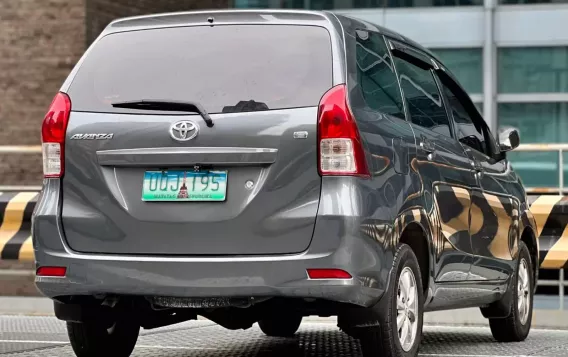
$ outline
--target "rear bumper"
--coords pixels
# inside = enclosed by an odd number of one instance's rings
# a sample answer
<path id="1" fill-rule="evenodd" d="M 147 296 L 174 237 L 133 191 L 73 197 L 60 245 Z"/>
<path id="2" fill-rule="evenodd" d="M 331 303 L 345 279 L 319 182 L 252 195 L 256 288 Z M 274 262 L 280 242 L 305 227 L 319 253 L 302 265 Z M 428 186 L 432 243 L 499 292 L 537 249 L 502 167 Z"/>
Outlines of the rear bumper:
<path id="1" fill-rule="evenodd" d="M 126 257 L 117 257 L 113 260 L 90 257 L 73 257 L 66 254 L 51 254 L 47 253 L 39 256 L 38 264 L 67 267 L 67 275 L 63 278 L 36 277 L 36 284 L 39 290 L 48 297 L 55 297 L 65 295 L 85 295 L 106 294 L 189 297 L 254 297 L 269 296 L 319 298 L 368 306 L 377 300 L 381 293 L 378 289 L 366 286 L 360 278 L 356 277 L 346 280 L 309 280 L 306 273 L 307 268 L 333 266 L 333 255 L 323 256 L 316 256 L 305 254 L 297 256 L 248 260 L 238 259 L 214 259 L 206 260 L 170 259 L 137 261 L 120 259 Z M 353 272 L 354 266 L 344 266 L 341 268 Z"/>
<path id="2" fill-rule="evenodd" d="M 58 218 L 59 206 L 59 182 L 48 180 L 34 212 L 32 233 L 37 266 L 62 266 L 67 268 L 66 277 L 36 277 L 36 285 L 40 292 L 50 298 L 68 296 L 105 294 L 118 295 L 190 297 L 291 297 L 323 299 L 368 307 L 377 303 L 385 290 L 392 255 L 374 241 L 360 234 L 360 218 L 342 212 L 327 212 L 321 207 L 313 238 L 308 250 L 300 254 L 268 256 L 228 257 L 172 257 L 88 254 L 72 251 L 66 244 Z M 350 273 L 353 279 L 309 280 L 306 269 L 341 269 Z"/>

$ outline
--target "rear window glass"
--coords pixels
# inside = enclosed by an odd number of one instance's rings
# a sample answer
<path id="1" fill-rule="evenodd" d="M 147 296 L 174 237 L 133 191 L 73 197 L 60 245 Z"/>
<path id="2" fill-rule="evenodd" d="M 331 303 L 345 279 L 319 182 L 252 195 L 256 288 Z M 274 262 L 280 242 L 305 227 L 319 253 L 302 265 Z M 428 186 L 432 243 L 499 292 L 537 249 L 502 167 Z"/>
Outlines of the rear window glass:
<path id="1" fill-rule="evenodd" d="M 208 113 L 215 113 L 280 109 L 313 106 L 317 106 L 321 97 L 332 85 L 332 56 L 330 35 L 325 28 L 312 26 L 264 25 L 230 25 L 226 26 L 205 26 L 144 30 L 111 34 L 104 37 L 94 46 L 79 69 L 69 89 L 73 110 L 101 112 L 147 112 L 134 109 L 114 108 L 110 103 L 127 101 L 152 100 L 192 101 L 201 104 Z"/>

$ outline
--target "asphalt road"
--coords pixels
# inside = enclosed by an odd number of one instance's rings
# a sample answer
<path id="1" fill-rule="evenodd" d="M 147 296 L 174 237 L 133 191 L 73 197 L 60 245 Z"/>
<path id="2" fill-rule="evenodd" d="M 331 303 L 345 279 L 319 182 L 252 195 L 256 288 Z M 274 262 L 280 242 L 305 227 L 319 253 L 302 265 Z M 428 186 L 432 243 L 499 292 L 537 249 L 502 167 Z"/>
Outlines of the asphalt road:
<path id="1" fill-rule="evenodd" d="M 334 323 L 305 321 L 294 338 L 284 339 L 267 337 L 255 326 L 249 330 L 229 331 L 208 321 L 199 320 L 184 323 L 153 330 L 142 330 L 137 346 L 132 356 L 173 357 L 295 357 L 303 356 L 316 357 L 361 357 L 359 343 L 339 331 Z M 475 357 L 524 356 L 544 357 L 553 356 L 568 356 L 568 331 L 548 330 L 533 330 L 526 342 L 506 344 L 494 342 L 487 327 L 425 326 L 420 356 L 439 357 Z M 57 357 L 74 356 L 68 340 L 64 323 L 52 317 L 36 316 L 0 316 L 0 356 L 30 357 L 32 356 Z"/>

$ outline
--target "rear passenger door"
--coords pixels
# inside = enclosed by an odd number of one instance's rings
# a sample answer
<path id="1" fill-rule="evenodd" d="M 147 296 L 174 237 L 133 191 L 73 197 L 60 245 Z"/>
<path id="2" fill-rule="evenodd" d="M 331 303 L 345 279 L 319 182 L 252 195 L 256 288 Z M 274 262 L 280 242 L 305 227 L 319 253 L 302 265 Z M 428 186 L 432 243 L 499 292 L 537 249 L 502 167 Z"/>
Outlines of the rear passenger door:
<path id="1" fill-rule="evenodd" d="M 506 279 L 511 272 L 512 253 L 515 247 L 518 230 L 519 201 L 514 197 L 521 194 L 515 180 L 508 180 L 506 160 L 494 160 L 497 145 L 485 122 L 469 98 L 446 71 L 437 71 L 455 124 L 457 138 L 464 148 L 475 170 L 478 184 L 472 191 L 472 198 L 470 232 L 474 259 L 470 273 L 469 280 L 499 280 Z"/>
<path id="2" fill-rule="evenodd" d="M 472 260 L 472 249 L 469 232 L 471 196 L 471 187 L 476 185 L 474 172 L 462 147 L 454 137 L 453 131 L 439 86 L 433 71 L 433 63 L 429 56 L 399 42 L 391 41 L 392 49 L 409 119 L 417 141 L 417 155 L 411 166 L 420 176 L 424 204 L 434 228 L 433 239 L 436 261 L 436 281 L 446 282 L 467 280 Z"/>

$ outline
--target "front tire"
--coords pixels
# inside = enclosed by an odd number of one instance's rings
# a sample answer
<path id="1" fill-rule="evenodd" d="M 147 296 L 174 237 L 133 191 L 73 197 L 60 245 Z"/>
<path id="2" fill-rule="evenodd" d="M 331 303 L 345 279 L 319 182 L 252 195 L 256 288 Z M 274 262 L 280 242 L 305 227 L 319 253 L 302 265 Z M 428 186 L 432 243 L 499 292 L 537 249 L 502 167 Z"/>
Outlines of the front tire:
<path id="1" fill-rule="evenodd" d="M 131 355 L 139 336 L 140 326 L 134 323 L 127 321 L 117 321 L 113 326 L 109 328 L 97 322 L 87 322 L 81 323 L 67 322 L 67 330 L 71 345 L 77 357 L 102 357 L 106 356 L 119 357 L 127 357 Z"/>
<path id="2" fill-rule="evenodd" d="M 258 322 L 260 328 L 267 336 L 276 337 L 292 337 L 297 331 L 302 322 L 303 316 L 299 315 L 292 314 L 285 316 L 271 317 L 263 319 Z"/>
<path id="3" fill-rule="evenodd" d="M 492 334 L 495 339 L 500 342 L 517 342 L 524 341 L 528 335 L 530 331 L 532 320 L 532 316 L 534 292 L 534 288 L 533 263 L 528 249 L 522 240 L 519 244 L 519 252 L 517 268 L 509 287 L 513 297 L 509 315 L 504 318 L 490 318 L 489 322 Z"/>
<path id="4" fill-rule="evenodd" d="M 417 357 L 422 336 L 423 318 L 423 290 L 421 273 L 417 258 L 411 248 L 405 244 L 401 244 L 396 253 L 390 278 L 389 287 L 380 303 L 371 309 L 378 319 L 379 326 L 366 328 L 359 337 L 362 351 L 363 357 Z"/>

